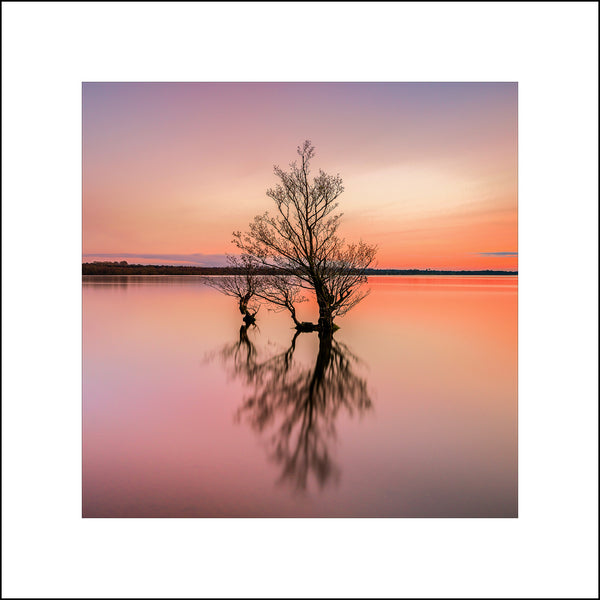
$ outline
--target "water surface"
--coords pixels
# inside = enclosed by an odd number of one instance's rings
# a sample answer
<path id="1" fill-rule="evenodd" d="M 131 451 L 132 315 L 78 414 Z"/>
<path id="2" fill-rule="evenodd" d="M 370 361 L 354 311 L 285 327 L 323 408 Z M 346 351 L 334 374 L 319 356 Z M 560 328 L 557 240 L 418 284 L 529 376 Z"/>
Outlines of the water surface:
<path id="1" fill-rule="evenodd" d="M 370 277 L 371 295 L 340 321 L 333 340 L 320 340 L 316 332 L 295 336 L 288 315 L 260 309 L 257 327 L 244 328 L 234 300 L 221 295 L 194 276 L 83 277 L 83 517 L 517 517 L 517 277 Z M 315 320 L 314 304 L 298 305 L 301 320 Z"/>

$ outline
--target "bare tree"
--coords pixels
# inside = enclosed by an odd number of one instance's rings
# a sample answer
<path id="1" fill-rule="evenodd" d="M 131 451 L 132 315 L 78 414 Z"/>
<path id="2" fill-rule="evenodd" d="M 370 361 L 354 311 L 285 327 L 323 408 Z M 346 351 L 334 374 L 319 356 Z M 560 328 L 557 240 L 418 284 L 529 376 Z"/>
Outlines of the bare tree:
<path id="1" fill-rule="evenodd" d="M 215 276 L 205 277 L 205 283 L 226 295 L 237 299 L 239 309 L 246 323 L 253 323 L 259 308 L 256 299 L 257 292 L 260 286 L 260 276 L 258 272 L 258 262 L 253 256 L 246 254 L 238 256 L 227 255 L 227 259 L 228 267 L 232 269 L 232 274 L 224 276 Z"/>
<path id="2" fill-rule="evenodd" d="M 310 162 L 316 152 L 310 141 L 306 140 L 297 150 L 301 162 L 292 162 L 287 172 L 275 165 L 274 171 L 280 182 L 273 188 L 267 190 L 267 194 L 275 203 L 277 211 L 274 215 L 268 213 L 255 217 L 247 233 L 234 232 L 234 243 L 245 253 L 253 256 L 264 265 L 275 266 L 283 273 L 294 277 L 299 287 L 314 291 L 319 308 L 319 331 L 332 333 L 334 317 L 344 314 L 367 295 L 359 288 L 366 282 L 365 272 L 375 259 L 376 247 L 362 242 L 348 245 L 337 234 L 341 213 L 335 211 L 338 206 L 337 199 L 344 190 L 340 176 L 329 175 L 320 170 L 317 176 L 310 178 Z"/>

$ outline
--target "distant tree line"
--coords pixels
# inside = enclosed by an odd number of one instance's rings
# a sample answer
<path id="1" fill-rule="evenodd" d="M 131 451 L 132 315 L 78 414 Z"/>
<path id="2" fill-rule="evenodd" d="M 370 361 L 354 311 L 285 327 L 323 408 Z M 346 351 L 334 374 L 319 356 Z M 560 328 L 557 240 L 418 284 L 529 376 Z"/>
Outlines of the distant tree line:
<path id="1" fill-rule="evenodd" d="M 499 270 L 493 270 L 489 269 L 485 270 L 450 270 L 420 269 L 368 269 L 365 274 L 368 275 L 517 275 L 519 271 Z"/>
<path id="2" fill-rule="evenodd" d="M 233 275 L 239 273 L 239 269 L 233 269 L 229 267 L 209 267 L 187 266 L 129 264 L 125 261 L 117 262 L 104 262 L 94 261 L 93 263 L 82 263 L 82 271 L 83 275 Z M 277 269 L 261 268 L 259 274 L 272 275 L 278 273 Z"/>
<path id="3" fill-rule="evenodd" d="M 82 269 L 83 275 L 240 275 L 244 273 L 243 269 L 239 269 L 228 267 L 208 267 L 129 264 L 125 261 L 115 262 L 105 262 L 95 261 L 91 263 L 82 263 Z M 518 275 L 518 271 L 500 270 L 464 270 L 402 269 L 373 269 L 365 269 L 363 274 L 369 276 L 388 275 Z M 259 275 L 277 275 L 282 273 L 276 269 L 262 268 L 256 268 Z"/>

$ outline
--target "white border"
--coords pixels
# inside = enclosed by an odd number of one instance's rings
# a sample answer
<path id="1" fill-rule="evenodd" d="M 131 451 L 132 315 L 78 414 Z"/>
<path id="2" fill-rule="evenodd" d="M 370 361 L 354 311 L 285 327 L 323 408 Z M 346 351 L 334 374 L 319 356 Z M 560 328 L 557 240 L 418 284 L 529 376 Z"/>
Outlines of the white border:
<path id="1" fill-rule="evenodd" d="M 597 73 L 597 3 L 3 3 L 3 597 L 393 596 L 398 597 L 593 597 L 597 595 Z M 80 515 L 80 88 L 82 81 L 159 81 L 519 81 L 520 109 L 520 518 L 515 520 L 81 520 Z"/>

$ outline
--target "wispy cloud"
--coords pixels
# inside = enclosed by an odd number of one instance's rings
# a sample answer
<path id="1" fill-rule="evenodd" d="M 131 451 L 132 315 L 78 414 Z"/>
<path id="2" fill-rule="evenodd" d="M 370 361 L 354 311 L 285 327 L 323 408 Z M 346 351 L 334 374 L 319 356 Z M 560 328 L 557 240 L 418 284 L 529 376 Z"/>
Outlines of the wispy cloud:
<path id="1" fill-rule="evenodd" d="M 477 254 L 483 256 L 518 256 L 518 252 L 508 251 L 502 251 L 498 252 L 480 252 L 475 254 Z"/>
<path id="2" fill-rule="evenodd" d="M 120 259 L 126 260 L 126 259 L 149 260 L 165 263 L 182 263 L 203 266 L 226 266 L 226 255 L 222 254 L 204 254 L 200 253 L 186 254 L 173 254 L 117 253 L 88 253 L 83 255 L 83 258 L 90 260 L 105 259 L 115 260 Z"/>

